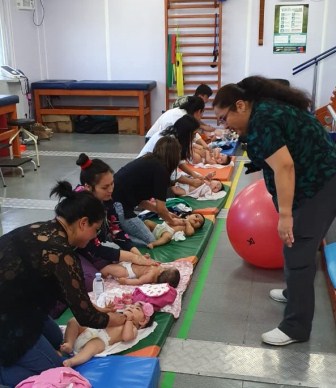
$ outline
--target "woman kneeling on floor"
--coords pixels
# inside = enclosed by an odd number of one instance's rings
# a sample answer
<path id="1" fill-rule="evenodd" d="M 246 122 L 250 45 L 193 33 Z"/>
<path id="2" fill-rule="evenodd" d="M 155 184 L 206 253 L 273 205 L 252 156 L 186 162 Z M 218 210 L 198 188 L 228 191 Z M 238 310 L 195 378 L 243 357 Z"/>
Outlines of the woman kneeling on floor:
<path id="1" fill-rule="evenodd" d="M 132 240 L 139 245 L 145 246 L 156 240 L 151 231 L 147 228 L 141 219 L 136 216 L 134 209 L 138 205 L 144 209 L 157 213 L 164 221 L 171 226 L 184 226 L 183 220 L 172 214 L 168 210 L 165 203 L 167 194 L 167 190 L 170 185 L 170 177 L 173 171 L 175 171 L 180 161 L 181 153 L 181 148 L 179 142 L 173 137 L 168 136 L 159 139 L 155 146 L 153 151 L 129 163 L 119 170 L 114 176 L 115 182 L 114 196 L 115 204 L 115 209 L 118 215 L 123 230 L 127 232 Z M 150 201 L 154 197 L 154 202 Z"/>
<path id="2" fill-rule="evenodd" d="M 38 222 L 18 228 L 0 237 L 0 384 L 14 386 L 24 379 L 51 368 L 62 366 L 62 359 L 55 350 L 60 348 L 63 338 L 59 327 L 48 316 L 48 312 L 55 304 L 58 299 L 64 300 L 70 308 L 76 319 L 81 325 L 99 329 L 122 325 L 127 317 L 113 312 L 108 309 L 97 309 L 91 302 L 85 288 L 82 268 L 75 252 L 76 247 L 85 247 L 88 242 L 96 236 L 104 218 L 105 212 L 102 203 L 88 191 L 74 192 L 69 182 L 59 182 L 51 192 L 62 199 L 55 208 L 56 218 L 50 221 Z"/>
<path id="3" fill-rule="evenodd" d="M 80 180 L 81 185 L 77 186 L 76 191 L 89 190 L 98 199 L 103 203 L 106 213 L 102 226 L 98 233 L 97 238 L 92 239 L 85 248 L 81 248 L 76 251 L 80 254 L 81 263 L 84 272 L 86 287 L 88 292 L 92 291 L 93 280 L 97 271 L 102 272 L 103 268 L 111 263 L 128 262 L 144 266 L 151 266 L 157 264 L 147 256 L 143 256 L 135 245 L 121 227 L 119 219 L 114 207 L 114 202 L 112 197 L 114 186 L 114 173 L 110 166 L 100 159 L 90 159 L 85 153 L 80 154 L 76 163 L 81 167 Z M 116 246 L 110 246 L 112 242 Z"/>

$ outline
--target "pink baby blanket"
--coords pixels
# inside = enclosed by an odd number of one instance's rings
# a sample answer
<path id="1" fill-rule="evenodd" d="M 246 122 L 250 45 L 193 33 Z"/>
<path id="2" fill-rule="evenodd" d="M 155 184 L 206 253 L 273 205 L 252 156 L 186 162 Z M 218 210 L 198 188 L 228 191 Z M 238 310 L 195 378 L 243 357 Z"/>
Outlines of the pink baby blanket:
<path id="1" fill-rule="evenodd" d="M 181 260 L 183 261 L 176 261 L 172 263 L 164 263 L 163 266 L 168 267 L 176 267 L 180 272 L 180 276 L 181 278 L 178 287 L 176 288 L 177 294 L 173 304 L 168 304 L 158 311 L 171 313 L 175 318 L 179 317 L 181 310 L 182 297 L 189 283 L 193 270 L 193 266 L 191 262 Z M 123 300 L 126 301 L 126 305 L 136 289 L 142 286 L 138 286 L 120 285 L 115 279 L 107 279 L 105 282 L 105 292 L 101 294 L 97 302 L 98 306 L 103 307 L 110 302 L 114 302 L 119 299 L 122 305 L 123 304 Z M 146 285 L 146 289 L 150 291 L 151 287 L 155 291 L 157 284 Z M 94 301 L 93 293 L 89 293 L 90 297 Z"/>

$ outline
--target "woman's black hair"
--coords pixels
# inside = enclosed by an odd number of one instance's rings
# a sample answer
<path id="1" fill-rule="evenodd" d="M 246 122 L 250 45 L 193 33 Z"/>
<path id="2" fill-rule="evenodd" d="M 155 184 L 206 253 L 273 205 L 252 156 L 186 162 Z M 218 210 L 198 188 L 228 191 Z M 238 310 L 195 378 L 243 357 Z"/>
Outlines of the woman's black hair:
<path id="1" fill-rule="evenodd" d="M 72 188 L 71 184 L 66 181 L 58 181 L 56 186 L 51 191 L 49 196 L 56 195 L 60 199 L 59 203 L 56 205 L 55 210 L 56 215 L 65 219 L 69 225 L 86 216 L 90 225 L 96 222 L 103 220 L 105 216 L 105 210 L 103 204 L 89 191 L 85 190 L 76 192 Z"/>
<path id="2" fill-rule="evenodd" d="M 231 106 L 234 111 L 236 101 L 240 100 L 252 102 L 268 99 L 273 99 L 282 103 L 292 105 L 300 109 L 306 110 L 310 108 L 311 101 L 308 95 L 303 91 L 286 85 L 278 81 L 259 76 L 250 76 L 237 83 L 228 84 L 220 88 L 217 93 L 213 102 L 213 107 L 225 108 Z"/>
<path id="3" fill-rule="evenodd" d="M 190 115 L 185 115 L 176 121 L 174 125 L 168 127 L 162 131 L 162 136 L 167 136 L 172 135 L 176 137 L 181 146 L 181 160 L 186 160 L 191 158 L 192 150 L 192 143 L 194 136 L 195 132 L 199 127 L 200 124 L 196 118 Z"/>
<path id="4" fill-rule="evenodd" d="M 196 96 L 188 96 L 187 99 L 187 101 L 183 103 L 180 107 L 180 109 L 184 109 L 190 115 L 194 115 L 194 113 L 200 110 L 201 111 L 203 111 L 205 106 L 204 100 L 200 97 Z"/>
<path id="5" fill-rule="evenodd" d="M 206 84 L 200 84 L 196 89 L 194 94 L 195 96 L 206 95 L 209 97 L 213 94 L 211 87 Z"/>
<path id="6" fill-rule="evenodd" d="M 153 152 L 150 152 L 144 155 L 143 158 L 150 158 L 154 157 L 160 161 L 166 168 L 170 175 L 175 171 L 178 165 L 181 160 L 181 147 L 178 141 L 175 137 L 169 136 L 164 136 L 159 139 L 155 145 Z"/>
<path id="7" fill-rule="evenodd" d="M 103 161 L 99 159 L 90 159 L 85 153 L 81 153 L 77 159 L 76 164 L 81 167 L 80 180 L 81 184 L 84 185 L 86 184 L 92 187 L 93 191 L 96 184 L 98 184 L 101 179 L 102 175 L 109 172 L 113 174 L 114 172 L 112 168 L 107 164 Z"/>

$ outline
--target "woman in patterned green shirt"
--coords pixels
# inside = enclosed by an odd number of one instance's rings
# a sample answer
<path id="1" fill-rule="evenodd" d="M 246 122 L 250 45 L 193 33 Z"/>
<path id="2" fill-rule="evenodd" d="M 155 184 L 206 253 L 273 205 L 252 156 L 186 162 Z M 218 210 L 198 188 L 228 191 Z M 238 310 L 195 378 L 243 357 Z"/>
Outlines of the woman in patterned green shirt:
<path id="1" fill-rule="evenodd" d="M 247 153 L 255 167 L 262 170 L 267 188 L 272 196 L 276 208 L 279 214 L 278 233 L 284 244 L 286 290 L 271 290 L 270 295 L 275 300 L 287 303 L 283 319 L 277 328 L 261 335 L 263 342 L 274 345 L 286 345 L 293 342 L 307 341 L 310 337 L 314 308 L 314 279 L 316 271 L 315 257 L 320 243 L 327 232 L 336 215 L 336 149 L 324 128 L 309 111 L 310 98 L 301 91 L 262 77 L 254 76 L 246 78 L 237 84 L 229 84 L 220 88 L 213 102 L 214 110 L 219 121 L 247 138 Z"/>

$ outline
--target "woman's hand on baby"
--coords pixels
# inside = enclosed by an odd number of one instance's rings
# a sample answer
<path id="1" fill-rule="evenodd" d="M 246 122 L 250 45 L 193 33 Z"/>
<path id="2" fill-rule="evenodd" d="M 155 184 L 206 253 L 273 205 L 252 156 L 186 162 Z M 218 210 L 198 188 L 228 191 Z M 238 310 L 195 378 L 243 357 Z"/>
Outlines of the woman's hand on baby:
<path id="1" fill-rule="evenodd" d="M 110 313 L 112 312 L 108 313 L 109 317 L 109 321 L 107 326 L 110 327 L 118 326 L 123 325 L 126 321 L 126 317 L 124 314 L 116 313 Z"/>
<path id="2" fill-rule="evenodd" d="M 213 177 L 214 179 L 214 177 L 216 174 L 216 172 L 211 172 L 207 174 L 204 178 L 204 179 L 210 181 Z"/>
<path id="3" fill-rule="evenodd" d="M 116 280 L 117 280 L 119 284 L 124 285 L 128 284 L 127 283 L 127 278 L 123 277 L 119 277 L 121 278 L 116 278 Z"/>
<path id="4" fill-rule="evenodd" d="M 200 178 L 202 177 L 197 177 L 199 178 L 194 178 L 192 182 L 192 186 L 198 187 L 202 185 L 204 182 L 204 177 Z"/>
<path id="5" fill-rule="evenodd" d="M 185 224 L 184 220 L 185 222 L 185 220 L 178 218 L 173 218 L 171 222 L 168 223 L 168 225 L 173 226 L 184 226 Z"/>
<path id="6" fill-rule="evenodd" d="M 156 266 L 160 265 L 160 263 L 151 258 L 147 258 L 149 259 L 146 259 L 146 261 L 144 265 L 149 266 L 154 266 L 152 265 Z"/>
<path id="7" fill-rule="evenodd" d="M 205 179 L 204 182 L 206 185 L 210 186 L 211 182 L 211 179 Z"/>
<path id="8" fill-rule="evenodd" d="M 150 265 L 160 265 L 160 262 L 156 261 L 153 259 L 151 257 L 149 253 L 146 253 L 143 255 L 146 259 L 151 260 L 149 261 L 153 264 Z"/>
<path id="9" fill-rule="evenodd" d="M 135 264 L 137 264 L 147 266 L 159 265 L 161 263 L 159 263 L 151 258 L 149 254 L 147 254 L 145 255 L 139 256 L 139 262 Z M 149 247 L 151 249 L 149 245 L 151 244 L 148 244 L 147 247 Z"/>
<path id="10" fill-rule="evenodd" d="M 115 312 L 116 310 L 116 308 L 113 302 L 111 301 L 104 306 L 106 307 L 100 307 L 96 305 L 94 305 L 97 311 L 98 310 L 99 312 L 106 313 Z"/>
<path id="11" fill-rule="evenodd" d="M 115 304 L 111 301 L 109 301 L 105 306 L 105 308 L 103 309 L 108 310 L 104 312 L 116 312 L 117 309 L 116 308 Z"/>

